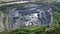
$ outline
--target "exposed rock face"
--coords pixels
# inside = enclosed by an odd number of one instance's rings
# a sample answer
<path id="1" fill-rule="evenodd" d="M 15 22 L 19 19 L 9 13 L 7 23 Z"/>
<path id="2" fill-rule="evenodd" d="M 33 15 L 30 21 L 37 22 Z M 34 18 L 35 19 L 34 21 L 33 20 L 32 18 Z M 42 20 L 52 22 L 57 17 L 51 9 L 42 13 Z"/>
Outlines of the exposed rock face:
<path id="1" fill-rule="evenodd" d="M 1 12 L 0 13 L 0 32 L 11 30 L 9 28 L 8 18 L 10 18 Z"/>
<path id="2" fill-rule="evenodd" d="M 42 24 L 51 24 L 51 17 L 52 19 L 51 15 L 52 17 L 51 8 L 49 7 L 44 5 L 38 4 L 28 4 L 23 7 L 15 8 L 12 9 L 12 11 L 14 11 L 9 14 L 12 21 L 12 23 L 13 29 L 18 28 L 22 26 L 34 26 Z"/>
<path id="3" fill-rule="evenodd" d="M 4 31 L 3 19 L 3 17 L 4 16 L 0 15 L 0 32 Z"/>
<path id="4" fill-rule="evenodd" d="M 34 4 L 36 3 L 31 3 L 27 4 L 25 6 L 21 7 L 15 7 L 11 10 L 12 11 L 8 13 L 9 19 L 8 23 L 10 24 L 8 24 L 10 29 L 15 29 L 26 26 L 36 26 L 42 24 L 51 24 L 52 22 L 52 12 L 51 14 L 52 9 L 49 7 L 42 4 L 36 4 L 38 3 Z M 6 10 L 7 10 L 7 9 L 6 8 Z M 8 11 L 9 11 L 9 10 L 8 9 Z"/>

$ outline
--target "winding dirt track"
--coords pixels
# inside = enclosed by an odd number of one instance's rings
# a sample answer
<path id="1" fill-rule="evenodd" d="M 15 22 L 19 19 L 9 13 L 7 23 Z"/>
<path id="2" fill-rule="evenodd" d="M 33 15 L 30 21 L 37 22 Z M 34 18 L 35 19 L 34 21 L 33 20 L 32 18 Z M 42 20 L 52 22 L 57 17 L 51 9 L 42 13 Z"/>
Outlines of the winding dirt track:
<path id="1" fill-rule="evenodd" d="M 30 1 L 15 1 L 17 2 L 12 2 L 0 3 L 0 7 L 6 5 L 16 4 L 23 3 L 28 3 Z"/>

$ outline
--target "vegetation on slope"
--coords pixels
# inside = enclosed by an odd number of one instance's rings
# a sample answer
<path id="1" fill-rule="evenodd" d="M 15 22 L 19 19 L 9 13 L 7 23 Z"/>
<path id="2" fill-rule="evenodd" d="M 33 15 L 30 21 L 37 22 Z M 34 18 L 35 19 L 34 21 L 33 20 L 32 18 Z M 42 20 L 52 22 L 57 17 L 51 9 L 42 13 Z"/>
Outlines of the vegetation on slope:
<path id="1" fill-rule="evenodd" d="M 33 27 L 35 26 L 29 27 L 28 27 L 17 29 L 13 31 L 9 32 L 1 32 L 0 34 L 58 34 L 56 33 L 60 34 L 60 29 L 59 25 L 49 25 L 51 26 L 47 25 L 48 26 L 43 25 L 41 26 L 37 26 Z"/>

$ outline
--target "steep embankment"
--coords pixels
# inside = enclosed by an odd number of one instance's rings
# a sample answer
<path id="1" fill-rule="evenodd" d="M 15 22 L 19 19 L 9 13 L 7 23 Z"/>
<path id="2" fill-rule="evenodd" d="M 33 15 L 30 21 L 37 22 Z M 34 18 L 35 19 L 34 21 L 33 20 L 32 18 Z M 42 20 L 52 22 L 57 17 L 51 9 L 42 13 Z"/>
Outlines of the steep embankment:
<path id="1" fill-rule="evenodd" d="M 56 24 L 60 24 L 60 2 L 56 2 L 58 3 L 50 3 L 46 5 L 50 6 L 53 10 L 53 15 L 54 19 L 53 22 Z"/>
<path id="2" fill-rule="evenodd" d="M 8 25 L 8 16 L 1 11 L 0 12 L 0 32 L 4 31 L 8 31 L 9 30 Z"/>

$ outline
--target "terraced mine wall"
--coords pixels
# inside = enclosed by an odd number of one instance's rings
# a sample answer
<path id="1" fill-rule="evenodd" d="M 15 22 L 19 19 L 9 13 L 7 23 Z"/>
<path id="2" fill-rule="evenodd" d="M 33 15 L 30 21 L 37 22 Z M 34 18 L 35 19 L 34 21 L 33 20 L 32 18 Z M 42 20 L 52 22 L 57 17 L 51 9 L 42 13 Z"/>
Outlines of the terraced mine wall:
<path id="1" fill-rule="evenodd" d="M 51 24 L 53 19 L 52 12 L 51 13 L 52 9 L 50 7 L 39 3 L 28 3 L 24 4 L 17 4 L 5 6 L 2 11 L 5 15 L 6 14 L 7 17 L 3 16 L 2 15 L 2 19 L 0 16 L 1 20 L 0 22 L 3 24 L 1 25 L 0 23 L 0 26 L 1 26 L 5 29 L 1 29 L 2 31 L 7 30 L 7 31 L 10 30 L 14 30 L 21 27 L 31 26 L 35 26 L 39 25 L 44 24 L 44 25 Z"/>

